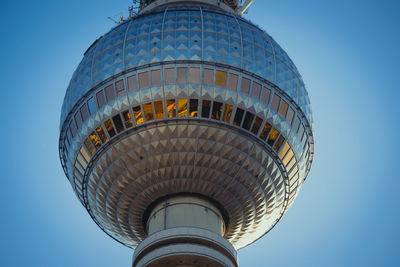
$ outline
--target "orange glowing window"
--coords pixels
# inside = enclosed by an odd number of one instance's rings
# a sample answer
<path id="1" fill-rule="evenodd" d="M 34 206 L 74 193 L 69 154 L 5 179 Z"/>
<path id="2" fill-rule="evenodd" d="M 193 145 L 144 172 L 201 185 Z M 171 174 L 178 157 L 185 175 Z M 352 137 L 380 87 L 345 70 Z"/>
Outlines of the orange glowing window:
<path id="1" fill-rule="evenodd" d="M 114 135 L 115 136 L 116 133 L 112 123 L 111 120 L 108 120 L 104 122 L 104 124 L 108 133 L 111 139 Z"/>
<path id="2" fill-rule="evenodd" d="M 95 133 L 96 132 L 92 132 L 89 136 L 89 138 L 96 149 L 96 150 L 100 148 L 101 147 L 101 143 L 99 138 L 98 137 Z"/>
<path id="3" fill-rule="evenodd" d="M 187 117 L 188 113 L 188 100 L 186 99 L 178 99 L 178 116 L 181 117 Z"/>
<path id="4" fill-rule="evenodd" d="M 153 108 L 153 107 L 152 103 L 146 103 L 148 104 L 143 104 L 143 109 L 145 117 L 146 122 L 150 121 L 154 119 Z"/>
<path id="5" fill-rule="evenodd" d="M 171 118 L 176 117 L 176 101 L 173 99 L 168 99 L 167 102 L 167 109 L 168 117 Z"/>
<path id="6" fill-rule="evenodd" d="M 84 143 L 86 147 L 92 156 L 93 154 L 94 156 L 95 150 L 90 141 L 88 140 L 90 139 L 85 139 Z"/>
<path id="7" fill-rule="evenodd" d="M 277 142 L 275 144 L 273 148 L 275 152 L 278 152 L 281 147 L 283 144 L 285 140 L 285 138 L 281 135 L 280 135 Z"/>
<path id="8" fill-rule="evenodd" d="M 226 72 L 217 70 L 216 73 L 216 84 L 217 86 L 226 87 L 227 74 Z"/>
<path id="9" fill-rule="evenodd" d="M 288 108 L 288 103 L 286 101 L 282 100 L 281 107 L 280 106 L 280 111 L 279 111 L 281 115 L 285 118 L 287 114 Z"/>
<path id="10" fill-rule="evenodd" d="M 135 117 L 136 123 L 138 125 L 142 124 L 144 122 L 141 108 L 140 106 L 136 106 L 132 108 L 134 117 Z"/>
<path id="11" fill-rule="evenodd" d="M 260 135 L 260 137 L 262 140 L 266 140 L 266 137 L 267 139 L 269 133 L 271 130 L 272 126 L 267 122 L 266 122 L 264 127 Z"/>
<path id="12" fill-rule="evenodd" d="M 163 102 L 161 101 L 155 101 L 154 104 L 155 109 L 156 119 L 163 119 L 164 117 L 163 106 Z"/>
<path id="13" fill-rule="evenodd" d="M 133 126 L 133 124 L 130 112 L 128 111 L 130 110 L 127 110 L 122 113 L 123 115 L 123 117 L 126 129 L 127 128 L 129 128 Z"/>
<path id="14" fill-rule="evenodd" d="M 230 121 L 233 109 L 233 106 L 228 104 L 225 104 L 223 114 L 223 121 L 229 123 L 230 123 Z"/>
<path id="15" fill-rule="evenodd" d="M 279 156 L 282 160 L 283 158 L 289 150 L 290 148 L 290 147 L 289 143 L 286 142 L 283 148 L 279 154 Z"/>
<path id="16" fill-rule="evenodd" d="M 102 127 L 100 126 L 96 128 L 96 131 L 102 142 L 102 143 L 106 143 L 108 140 L 104 132 Z"/>
<path id="17" fill-rule="evenodd" d="M 277 138 L 279 134 L 279 131 L 274 128 L 275 129 L 272 129 L 271 133 L 267 142 L 270 146 L 272 146 Z"/>

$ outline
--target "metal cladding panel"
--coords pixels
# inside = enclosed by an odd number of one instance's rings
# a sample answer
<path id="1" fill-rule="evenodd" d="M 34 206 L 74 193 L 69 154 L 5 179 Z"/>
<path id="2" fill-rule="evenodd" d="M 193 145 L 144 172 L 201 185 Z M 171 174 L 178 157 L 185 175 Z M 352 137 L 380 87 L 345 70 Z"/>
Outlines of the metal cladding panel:
<path id="1" fill-rule="evenodd" d="M 180 6 L 175 8 L 159 9 L 129 20 L 114 28 L 98 40 L 86 53 L 73 76 L 65 96 L 61 116 L 61 126 L 74 105 L 92 88 L 112 76 L 132 68 L 151 63 L 181 60 L 196 60 L 227 64 L 244 70 L 262 77 L 277 85 L 287 93 L 302 109 L 312 125 L 312 115 L 309 98 L 300 75 L 292 61 L 279 45 L 265 32 L 255 25 L 239 16 L 213 9 L 196 6 L 184 7 Z"/>

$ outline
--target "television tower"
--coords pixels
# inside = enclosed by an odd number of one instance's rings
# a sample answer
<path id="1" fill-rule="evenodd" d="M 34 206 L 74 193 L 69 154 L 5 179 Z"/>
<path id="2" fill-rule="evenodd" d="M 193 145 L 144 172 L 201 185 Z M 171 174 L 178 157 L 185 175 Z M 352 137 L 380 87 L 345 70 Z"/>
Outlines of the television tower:
<path id="1" fill-rule="evenodd" d="M 134 249 L 133 266 L 238 266 L 236 250 L 255 242 L 273 228 L 294 201 L 310 170 L 314 152 L 311 111 L 309 97 L 297 68 L 282 48 L 264 31 L 241 16 L 254 1 L 222 0 L 140 0 L 138 10 L 130 9 L 130 16 L 99 38 L 87 49 L 68 86 L 62 108 L 60 129 L 59 150 L 62 166 L 76 194 L 96 224 L 111 237 L 123 244 Z"/>

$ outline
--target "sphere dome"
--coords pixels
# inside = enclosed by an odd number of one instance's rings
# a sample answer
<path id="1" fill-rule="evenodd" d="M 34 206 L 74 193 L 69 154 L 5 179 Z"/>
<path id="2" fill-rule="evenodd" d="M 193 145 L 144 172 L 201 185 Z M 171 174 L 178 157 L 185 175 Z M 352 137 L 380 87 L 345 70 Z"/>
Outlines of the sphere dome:
<path id="1" fill-rule="evenodd" d="M 149 212 L 148 208 L 165 196 L 185 192 L 207 197 L 220 208 L 226 224 L 225 238 L 236 248 L 244 247 L 261 237 L 275 225 L 293 202 L 311 167 L 314 146 L 312 128 L 312 115 L 308 94 L 298 70 L 286 53 L 266 32 L 238 15 L 205 5 L 178 5 L 150 10 L 123 22 L 98 39 L 87 49 L 68 86 L 62 107 L 59 150 L 63 168 L 78 197 L 98 226 L 115 239 L 130 247 L 136 247 L 147 235 L 146 222 Z"/>

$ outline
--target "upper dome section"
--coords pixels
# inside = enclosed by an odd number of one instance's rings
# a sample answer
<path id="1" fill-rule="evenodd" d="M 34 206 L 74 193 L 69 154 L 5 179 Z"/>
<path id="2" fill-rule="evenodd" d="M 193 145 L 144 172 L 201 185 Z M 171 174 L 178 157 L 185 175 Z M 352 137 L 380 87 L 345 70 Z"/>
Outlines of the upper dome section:
<path id="1" fill-rule="evenodd" d="M 305 114 L 310 124 L 312 124 L 312 116 L 308 94 L 300 75 L 292 61 L 279 45 L 265 32 L 250 22 L 232 13 L 204 6 L 175 6 L 155 9 L 137 16 L 122 23 L 94 42 L 85 53 L 83 59 L 75 71 L 73 75 L 65 95 L 61 116 L 61 127 L 69 113 L 83 96 L 93 88 L 124 71 L 145 65 L 155 63 L 177 61 L 199 61 L 212 62 L 227 65 L 261 77 L 277 85 L 297 103 Z"/>

